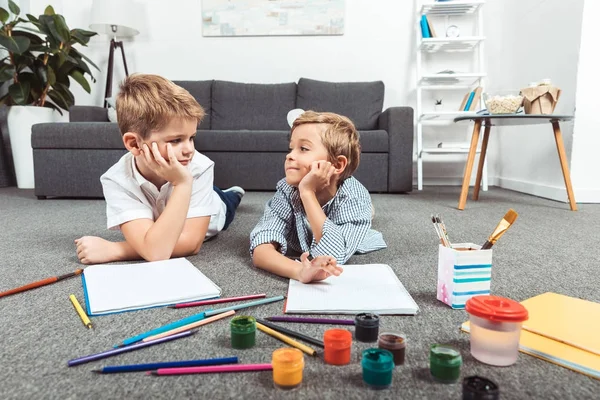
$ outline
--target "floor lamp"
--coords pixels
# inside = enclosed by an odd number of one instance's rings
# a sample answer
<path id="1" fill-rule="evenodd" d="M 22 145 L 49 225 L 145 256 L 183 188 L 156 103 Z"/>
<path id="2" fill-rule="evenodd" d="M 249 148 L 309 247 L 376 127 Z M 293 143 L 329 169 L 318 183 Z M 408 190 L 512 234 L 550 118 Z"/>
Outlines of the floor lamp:
<path id="1" fill-rule="evenodd" d="M 128 69 L 122 40 L 121 42 L 116 38 L 132 37 L 139 34 L 137 16 L 139 12 L 133 0 L 94 0 L 92 5 L 90 25 L 90 29 L 100 34 L 105 34 L 111 36 L 108 61 L 105 92 L 104 97 L 104 107 L 108 107 L 106 99 L 112 97 L 112 89 L 114 70 L 114 58 L 116 49 L 120 48 L 121 54 L 126 76 L 128 76 Z"/>

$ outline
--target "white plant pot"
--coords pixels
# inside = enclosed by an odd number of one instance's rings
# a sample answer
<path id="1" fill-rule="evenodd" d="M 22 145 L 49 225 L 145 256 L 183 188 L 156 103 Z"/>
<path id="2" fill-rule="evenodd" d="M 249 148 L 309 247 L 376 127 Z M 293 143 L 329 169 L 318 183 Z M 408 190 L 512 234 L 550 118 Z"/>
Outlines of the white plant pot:
<path id="1" fill-rule="evenodd" d="M 69 120 L 65 111 L 62 116 L 55 110 L 45 107 L 23 106 L 11 106 L 8 113 L 7 122 L 18 188 L 23 189 L 34 189 L 34 183 L 33 154 L 31 143 L 31 129 L 34 124 L 50 122 L 60 122 Z"/>

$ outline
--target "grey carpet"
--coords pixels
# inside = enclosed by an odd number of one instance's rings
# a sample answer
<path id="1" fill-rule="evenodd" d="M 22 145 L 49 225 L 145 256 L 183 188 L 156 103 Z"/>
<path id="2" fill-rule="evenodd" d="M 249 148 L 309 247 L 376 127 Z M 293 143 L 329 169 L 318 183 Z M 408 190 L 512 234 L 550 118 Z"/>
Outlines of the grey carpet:
<path id="1" fill-rule="evenodd" d="M 98 366 L 236 355 L 245 363 L 269 362 L 272 351 L 283 344 L 259 332 L 255 349 L 240 351 L 230 349 L 227 321 L 221 321 L 205 326 L 193 337 L 71 368 L 66 366 L 69 359 L 105 350 L 125 338 L 200 311 L 196 309 L 155 309 L 93 318 L 95 330 L 86 330 L 69 302 L 69 293 L 83 299 L 81 280 L 72 279 L 24 293 L 0 299 L 1 355 L 0 398 L 199 398 L 226 399 L 250 396 L 254 398 L 360 398 L 459 399 L 462 393 L 460 384 L 447 385 L 431 382 L 428 371 L 428 349 L 432 343 L 450 343 L 460 348 L 464 359 L 462 376 L 478 374 L 498 382 L 503 398 L 587 399 L 598 398 L 600 382 L 522 353 L 517 365 L 501 368 L 488 366 L 474 360 L 469 353 L 468 336 L 457 329 L 467 317 L 466 311 L 453 310 L 436 300 L 437 243 L 432 225 L 428 220 L 431 213 L 440 213 L 444 217 L 452 240 L 482 243 L 510 207 L 520 213 L 517 223 L 494 247 L 492 292 L 520 301 L 543 292 L 550 291 L 600 302 L 597 248 L 600 205 L 580 205 L 580 212 L 570 212 L 568 205 L 495 188 L 482 193 L 480 202 L 469 201 L 465 212 L 456 210 L 459 188 L 428 188 L 424 191 L 405 195 L 373 195 L 376 212 L 374 227 L 382 232 L 390 248 L 372 254 L 352 257 L 350 263 L 389 263 L 422 309 L 419 315 L 411 317 L 383 317 L 382 326 L 408 334 L 407 364 L 395 370 L 392 389 L 376 392 L 363 387 L 359 355 L 369 344 L 354 343 L 352 365 L 340 367 L 326 365 L 318 359 L 307 358 L 303 386 L 286 394 L 273 388 L 270 372 L 174 377 L 150 377 L 140 373 L 100 376 L 89 372 Z M 73 240 L 82 235 L 97 235 L 116 241 L 120 234 L 105 230 L 104 202 L 100 200 L 36 200 L 32 191 L 0 188 L 0 291 L 47 277 L 70 272 L 78 267 Z M 222 287 L 224 297 L 263 292 L 273 295 L 285 294 L 288 281 L 252 268 L 248 255 L 248 236 L 271 193 L 248 193 L 244 198 L 232 226 L 218 238 L 205 244 L 199 254 L 188 259 Z M 247 310 L 250 314 L 260 317 L 282 314 L 282 302 Z M 316 337 L 323 334 L 324 326 L 293 326 Z"/>

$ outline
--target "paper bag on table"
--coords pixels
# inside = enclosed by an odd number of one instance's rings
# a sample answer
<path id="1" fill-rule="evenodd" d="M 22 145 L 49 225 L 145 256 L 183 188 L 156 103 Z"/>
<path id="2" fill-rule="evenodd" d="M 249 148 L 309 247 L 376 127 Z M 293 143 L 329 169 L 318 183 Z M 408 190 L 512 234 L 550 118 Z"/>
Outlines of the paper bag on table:
<path id="1" fill-rule="evenodd" d="M 526 114 L 552 114 L 559 99 L 561 92 L 560 88 L 548 85 L 542 85 L 534 87 L 529 87 L 521 89 L 521 93 L 524 97 L 524 109 Z"/>

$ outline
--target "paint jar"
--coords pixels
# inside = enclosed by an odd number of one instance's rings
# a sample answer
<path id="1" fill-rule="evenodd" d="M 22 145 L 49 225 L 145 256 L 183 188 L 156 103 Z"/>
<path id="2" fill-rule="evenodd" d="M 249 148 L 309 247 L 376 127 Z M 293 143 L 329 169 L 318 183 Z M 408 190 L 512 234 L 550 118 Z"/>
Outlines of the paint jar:
<path id="1" fill-rule="evenodd" d="M 519 345 L 522 323 L 528 319 L 528 311 L 523 305 L 513 300 L 497 296 L 486 295 L 472 297 L 466 302 L 465 307 L 470 316 L 470 347 L 472 356 L 483 363 L 498 366 L 506 366 L 514 364 L 518 360 Z"/>
<path id="2" fill-rule="evenodd" d="M 384 349 L 374 348 L 363 350 L 361 363 L 363 380 L 370 388 L 377 389 L 384 389 L 390 387 L 392 383 L 392 375 L 394 367 L 394 355 L 389 351 Z"/>
<path id="3" fill-rule="evenodd" d="M 341 329 L 330 329 L 325 331 L 324 336 L 324 359 L 325 363 L 333 365 L 345 365 L 350 362 L 351 354 L 352 335 L 350 331 Z"/>
<path id="4" fill-rule="evenodd" d="M 275 386 L 281 389 L 292 389 L 299 386 L 302 382 L 303 377 L 304 359 L 303 353 L 299 349 L 286 347 L 275 350 L 272 354 L 273 380 Z"/>
<path id="5" fill-rule="evenodd" d="M 498 400 L 500 396 L 499 386 L 489 379 L 477 376 L 472 376 L 464 379 L 462 386 L 463 391 L 462 400 Z"/>
<path id="6" fill-rule="evenodd" d="M 456 349 L 450 346 L 438 344 L 431 345 L 430 354 L 430 372 L 433 378 L 438 381 L 444 383 L 453 383 L 459 380 L 462 358 L 460 352 Z"/>
<path id="7" fill-rule="evenodd" d="M 395 332 L 384 332 L 379 335 L 378 344 L 379 349 L 385 349 L 391 352 L 393 355 L 395 365 L 403 365 L 405 360 L 406 340 L 406 336 L 403 334 Z"/>
<path id="8" fill-rule="evenodd" d="M 231 337 L 231 347 L 237 349 L 245 349 L 253 347 L 255 345 L 256 329 L 256 321 L 254 317 L 248 316 L 236 316 L 230 321 Z"/>
<path id="9" fill-rule="evenodd" d="M 376 342 L 378 337 L 379 329 L 379 317 L 377 314 L 367 313 L 362 313 L 355 316 L 355 336 L 356 340 L 363 342 Z"/>

